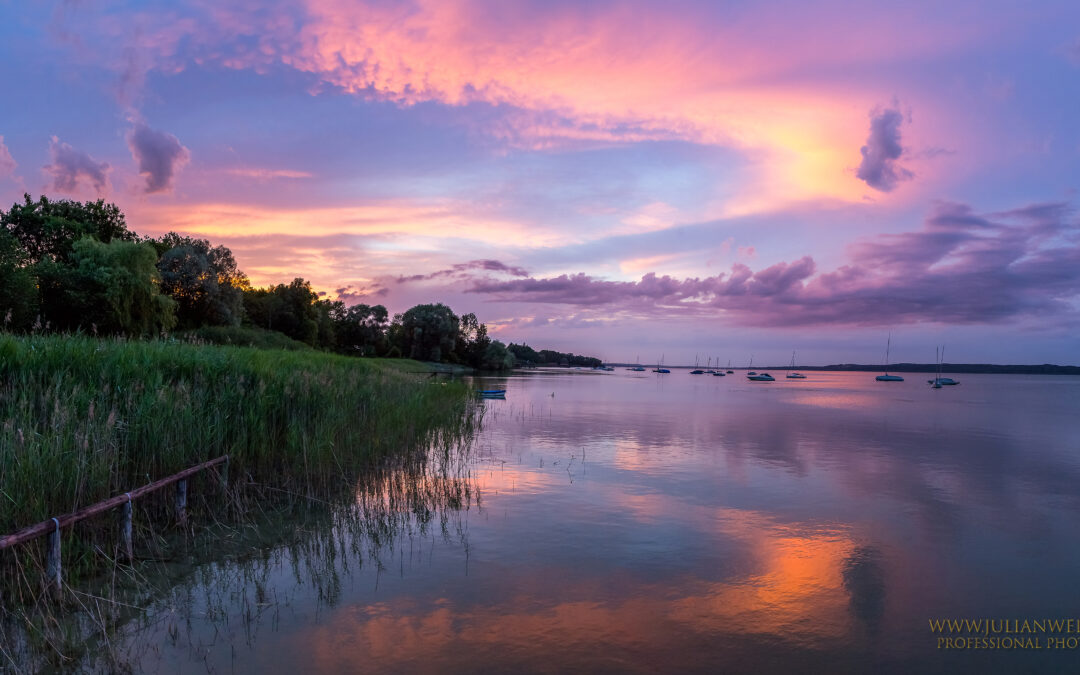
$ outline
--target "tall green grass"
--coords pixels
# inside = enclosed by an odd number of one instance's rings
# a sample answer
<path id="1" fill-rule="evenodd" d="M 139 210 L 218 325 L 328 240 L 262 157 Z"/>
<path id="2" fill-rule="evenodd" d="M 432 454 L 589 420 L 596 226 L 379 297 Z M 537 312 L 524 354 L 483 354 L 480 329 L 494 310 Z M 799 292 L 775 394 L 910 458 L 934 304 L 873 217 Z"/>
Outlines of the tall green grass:
<path id="1" fill-rule="evenodd" d="M 208 344 L 257 347 L 263 349 L 279 349 L 293 351 L 301 351 L 312 350 L 311 346 L 288 337 L 282 333 L 253 327 L 229 326 L 208 326 L 175 334 L 179 339 L 197 344 Z"/>
<path id="2" fill-rule="evenodd" d="M 464 434 L 474 421 L 466 386 L 418 377 L 390 364 L 308 351 L 289 352 L 237 347 L 201 346 L 171 342 L 130 342 L 75 336 L 0 337 L 0 534 L 77 509 L 220 455 L 230 454 L 229 476 L 237 483 L 269 485 L 310 494 L 313 486 L 352 476 L 374 457 L 425 445 L 439 438 Z"/>

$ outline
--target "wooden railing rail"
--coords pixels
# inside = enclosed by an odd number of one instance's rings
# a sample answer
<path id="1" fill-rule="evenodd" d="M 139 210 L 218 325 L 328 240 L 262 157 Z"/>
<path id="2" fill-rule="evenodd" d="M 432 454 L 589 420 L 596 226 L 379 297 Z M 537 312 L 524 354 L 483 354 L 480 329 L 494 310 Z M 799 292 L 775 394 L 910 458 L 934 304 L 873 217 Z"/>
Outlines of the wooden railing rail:
<path id="1" fill-rule="evenodd" d="M 182 522 L 186 517 L 187 489 L 187 478 L 208 468 L 225 463 L 227 470 L 228 455 L 224 455 L 113 497 L 83 508 L 77 511 L 45 520 L 10 534 L 0 537 L 0 550 L 46 535 L 49 536 L 47 571 L 50 583 L 59 589 L 61 584 L 60 551 L 60 530 L 80 521 L 119 506 L 124 508 L 121 529 L 128 560 L 132 560 L 132 511 L 131 504 L 134 500 L 172 484 L 178 484 L 174 508 L 177 519 Z"/>

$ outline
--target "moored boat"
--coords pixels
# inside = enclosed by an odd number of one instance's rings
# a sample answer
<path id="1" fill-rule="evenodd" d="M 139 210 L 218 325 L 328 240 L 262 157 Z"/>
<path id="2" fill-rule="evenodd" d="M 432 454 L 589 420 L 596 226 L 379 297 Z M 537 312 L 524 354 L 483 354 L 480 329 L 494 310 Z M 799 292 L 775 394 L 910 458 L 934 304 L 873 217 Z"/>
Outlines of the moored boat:
<path id="1" fill-rule="evenodd" d="M 789 372 L 785 375 L 787 379 L 806 379 L 806 376 L 801 374 L 797 372 L 790 372 L 795 366 L 795 351 L 793 351 L 791 363 L 789 367 Z"/>
<path id="2" fill-rule="evenodd" d="M 952 378 L 944 377 L 938 377 L 927 382 L 930 384 L 935 384 L 935 382 L 941 385 L 949 386 L 950 385 L 957 385 L 960 383 Z"/>
<path id="3" fill-rule="evenodd" d="M 900 382 L 904 381 L 904 378 L 896 375 L 889 375 L 886 369 L 885 374 L 875 377 L 876 381 L 887 382 Z M 887 369 L 888 366 L 889 356 L 891 345 L 891 334 L 890 332 L 887 342 L 887 348 L 885 358 L 885 368 Z"/>

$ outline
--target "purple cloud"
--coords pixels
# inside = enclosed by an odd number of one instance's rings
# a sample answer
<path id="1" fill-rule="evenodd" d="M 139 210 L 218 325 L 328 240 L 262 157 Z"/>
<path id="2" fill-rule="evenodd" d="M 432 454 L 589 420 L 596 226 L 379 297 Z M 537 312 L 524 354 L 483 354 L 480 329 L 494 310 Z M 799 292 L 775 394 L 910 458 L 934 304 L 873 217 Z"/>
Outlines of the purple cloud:
<path id="1" fill-rule="evenodd" d="M 137 123 L 127 136 L 128 144 L 132 154 L 138 165 L 139 173 L 146 178 L 145 193 L 153 193 L 171 190 L 175 174 L 189 161 L 190 151 L 180 143 L 176 136 L 162 131 L 155 130 L 142 123 Z"/>
<path id="2" fill-rule="evenodd" d="M 98 162 L 85 152 L 77 149 L 53 136 L 50 145 L 52 163 L 44 167 L 45 172 L 52 176 L 54 189 L 68 193 L 75 192 L 84 181 L 88 182 L 99 195 L 107 191 L 109 164 L 105 162 Z"/>
<path id="3" fill-rule="evenodd" d="M 371 302 L 373 298 L 383 298 L 388 295 L 390 289 L 376 285 L 369 287 L 361 287 L 347 286 L 336 288 L 335 293 L 336 299 L 344 302 L 348 305 L 352 305 L 364 302 Z"/>
<path id="4" fill-rule="evenodd" d="M 528 277 L 528 271 L 521 267 L 508 265 L 497 260 L 483 259 L 456 264 L 449 268 L 422 275 L 400 276 L 395 280 L 399 283 L 405 283 L 429 280 L 442 277 L 457 276 L 468 276 L 463 273 L 474 270 L 479 270 L 506 273 L 516 277 Z"/>
<path id="5" fill-rule="evenodd" d="M 914 174 L 897 163 L 903 152 L 900 129 L 904 117 L 899 110 L 892 108 L 882 110 L 878 108 L 870 113 L 870 131 L 866 144 L 860 148 L 862 159 L 856 173 L 858 178 L 879 191 L 888 192 L 894 189 L 899 182 L 912 179 Z"/>
<path id="6" fill-rule="evenodd" d="M 606 281 L 583 274 L 508 280 L 478 279 L 467 292 L 489 295 L 495 301 L 561 304 L 589 310 L 672 317 L 728 315 L 744 325 L 777 326 L 845 325 L 893 325 L 904 323 L 994 324 L 1048 316 L 1077 320 L 1075 304 L 1080 292 L 1080 238 L 1074 213 L 1064 204 L 1043 204 L 996 214 L 980 215 L 964 204 L 939 203 L 919 231 L 878 236 L 850 247 L 851 263 L 817 276 L 814 260 L 808 256 L 790 263 L 782 262 L 756 272 L 742 264 L 735 264 L 730 272 L 704 278 L 677 279 L 648 273 L 638 281 Z"/>
<path id="7" fill-rule="evenodd" d="M 4 137 L 0 134 L 0 178 L 4 178 L 13 175 L 17 168 L 17 164 L 11 154 L 4 142 Z"/>

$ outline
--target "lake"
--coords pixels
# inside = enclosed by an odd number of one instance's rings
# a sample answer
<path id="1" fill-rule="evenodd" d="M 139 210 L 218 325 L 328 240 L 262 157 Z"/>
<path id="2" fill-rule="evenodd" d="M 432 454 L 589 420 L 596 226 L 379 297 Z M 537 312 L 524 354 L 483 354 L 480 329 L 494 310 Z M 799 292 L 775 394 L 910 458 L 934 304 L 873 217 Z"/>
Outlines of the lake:
<path id="1" fill-rule="evenodd" d="M 166 672 L 754 672 L 1056 672 L 1080 668 L 1080 582 L 1080 377 L 959 375 L 960 386 L 931 390 L 924 374 L 905 374 L 905 383 L 876 383 L 873 373 L 808 372 L 805 380 L 748 383 L 744 370 L 725 376 L 541 369 L 480 381 L 482 388 L 506 387 L 506 400 L 486 400 L 483 430 L 469 449 L 434 454 L 421 470 L 391 469 L 357 486 L 357 505 L 343 515 L 290 525 L 290 534 L 254 554 L 200 563 L 125 632 L 127 659 L 139 670 Z M 930 628 L 939 619 L 995 620 L 956 632 Z M 1044 619 L 1074 619 L 1057 633 Z"/>

